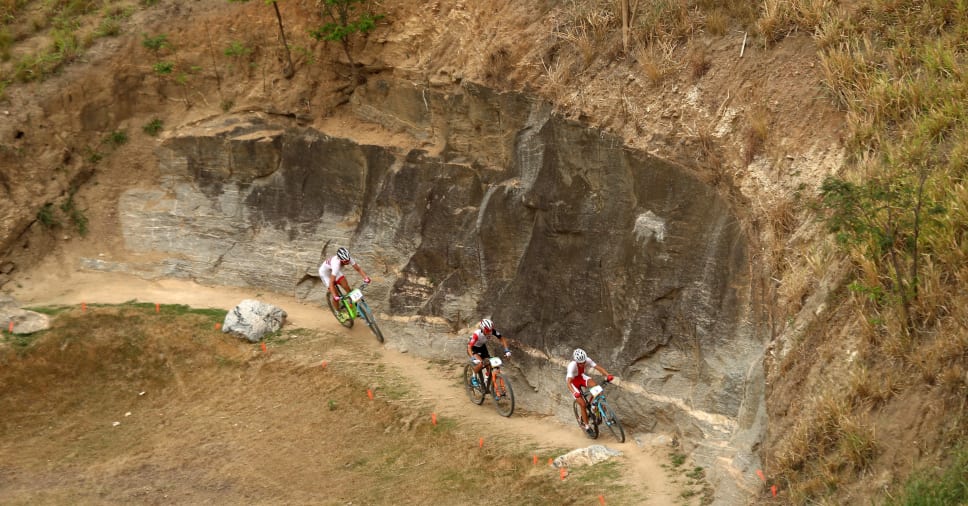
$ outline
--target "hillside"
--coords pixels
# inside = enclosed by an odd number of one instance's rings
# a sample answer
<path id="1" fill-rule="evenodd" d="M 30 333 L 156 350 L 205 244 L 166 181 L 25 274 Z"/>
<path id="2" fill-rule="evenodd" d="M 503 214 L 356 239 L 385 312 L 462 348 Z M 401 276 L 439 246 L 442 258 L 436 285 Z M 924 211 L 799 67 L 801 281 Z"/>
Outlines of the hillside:
<path id="1" fill-rule="evenodd" d="M 740 300 L 763 362 L 736 376 L 763 374 L 762 405 L 746 405 L 735 417 L 747 432 L 729 443 L 754 455 L 766 478 L 761 484 L 749 464 L 716 499 L 725 503 L 738 495 L 770 501 L 769 485 L 779 485 L 780 501 L 841 503 L 894 497 L 920 470 L 948 464 L 964 453 L 968 347 L 957 285 L 963 280 L 964 196 L 957 146 L 965 131 L 963 110 L 924 94 L 921 100 L 888 77 L 864 83 L 860 65 L 838 67 L 835 28 L 852 42 L 855 30 L 871 36 L 869 48 L 901 38 L 880 27 L 906 22 L 928 42 L 912 44 L 928 71 L 951 77 L 957 98 L 965 64 L 957 7 L 913 2 L 845 2 L 832 11 L 856 23 L 829 24 L 814 2 L 767 3 L 758 11 L 734 3 L 644 4 L 634 1 L 628 49 L 624 48 L 620 14 L 612 2 L 375 2 L 371 7 L 384 15 L 367 38 L 353 36 L 350 52 L 309 36 L 323 21 L 314 2 L 282 1 L 278 4 L 295 69 L 289 78 L 274 10 L 261 2 L 95 1 L 10 1 L 0 4 L 5 19 L 0 38 L 0 182 L 6 194 L 0 206 L 1 284 L 10 291 L 46 262 L 79 263 L 79 259 L 149 264 L 165 256 L 159 251 L 134 249 L 125 235 L 122 197 L 129 189 L 152 189 L 168 175 L 157 151 L 191 127 L 209 128 L 218 120 L 252 113 L 361 144 L 416 151 L 460 165 L 460 147 L 434 122 L 426 136 L 414 125 L 365 114 L 384 81 L 422 87 L 408 106 L 434 110 L 432 93 L 445 99 L 466 94 L 467 86 L 482 86 L 505 98 L 514 92 L 549 103 L 555 117 L 597 129 L 601 138 L 619 139 L 623 149 L 676 165 L 727 202 L 748 253 Z M 825 233 L 813 209 L 826 177 L 871 173 L 877 159 L 928 160 L 952 173 L 927 188 L 951 188 L 955 197 L 932 234 L 919 300 L 896 305 L 876 287 L 893 285 L 877 267 L 891 252 L 865 257 L 863 241 L 841 250 Z M 702 432 L 670 415 L 658 427 L 682 436 L 686 451 L 700 459 L 707 450 Z M 487 135 L 479 135 L 480 159 L 465 164 L 487 174 L 501 171 Z M 931 118 L 930 126 L 916 125 L 930 139 L 910 149 L 903 120 L 908 116 Z M 887 55 L 869 68 L 903 69 L 915 56 Z M 690 353 L 688 331 L 674 329 L 678 340 L 659 344 Z M 639 359 L 658 370 L 677 371 L 651 350 Z M 484 134 L 499 132 L 515 111 L 484 125 Z M 385 274 L 403 279 L 403 269 L 388 261 Z M 746 393 L 737 397 L 756 400 L 756 381 L 749 382 Z M 865 105 L 863 89 L 871 102 L 879 97 L 892 106 Z M 908 310 L 907 320 L 893 318 L 895 306 Z M 418 316 L 448 318 L 441 310 Z M 948 46 L 955 48 L 950 62 L 943 57 Z"/>

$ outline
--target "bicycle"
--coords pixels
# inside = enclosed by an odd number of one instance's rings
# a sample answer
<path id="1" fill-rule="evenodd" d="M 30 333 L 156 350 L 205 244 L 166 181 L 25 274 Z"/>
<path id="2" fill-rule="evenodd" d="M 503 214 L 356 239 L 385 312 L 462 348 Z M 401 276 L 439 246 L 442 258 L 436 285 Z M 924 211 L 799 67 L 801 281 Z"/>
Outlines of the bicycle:
<path id="1" fill-rule="evenodd" d="M 340 301 L 344 308 L 347 315 L 345 319 L 341 319 L 334 305 L 332 298 L 327 295 L 328 304 L 333 314 L 342 325 L 347 328 L 352 328 L 356 318 L 362 317 L 371 330 L 375 335 L 379 342 L 384 342 L 384 336 L 378 326 L 372 311 L 366 302 L 363 295 L 363 289 L 367 287 L 368 283 L 362 283 L 358 288 L 351 290 L 348 294 L 344 295 L 339 285 L 336 286 L 337 293 L 340 295 Z"/>
<path id="2" fill-rule="evenodd" d="M 484 361 L 485 367 L 475 374 L 473 363 L 466 364 L 464 370 L 464 383 L 468 396 L 473 403 L 479 405 L 483 404 L 485 398 L 489 393 L 494 400 L 496 410 L 501 416 L 510 417 L 514 410 L 515 404 L 514 395 L 510 380 L 503 373 L 501 367 L 503 363 L 502 359 L 497 357 L 491 357 Z M 484 374 L 485 370 L 489 374 Z"/>
<path id="3" fill-rule="evenodd" d="M 596 385 L 586 392 L 583 387 L 582 394 L 588 407 L 588 416 L 589 426 L 592 427 L 591 439 L 597 439 L 599 435 L 599 426 L 604 423 L 608 428 L 614 437 L 622 444 L 625 440 L 625 435 L 624 430 L 618 418 L 609 406 L 604 393 L 604 387 L 601 385 Z M 584 431 L 581 415 L 581 406 L 576 399 L 573 404 L 574 414 L 578 424 Z M 605 384 L 611 384 L 606 381 Z"/>

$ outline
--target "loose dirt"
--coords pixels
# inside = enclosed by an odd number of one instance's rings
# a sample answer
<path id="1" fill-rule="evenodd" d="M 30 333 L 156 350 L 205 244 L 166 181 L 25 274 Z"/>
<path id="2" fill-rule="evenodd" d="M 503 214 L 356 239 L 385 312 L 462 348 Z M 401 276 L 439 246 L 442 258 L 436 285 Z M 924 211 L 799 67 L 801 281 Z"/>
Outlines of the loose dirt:
<path id="1" fill-rule="evenodd" d="M 332 360 L 353 361 L 353 357 L 364 356 L 377 362 L 376 366 L 409 379 L 416 394 L 438 417 L 455 419 L 461 427 L 473 428 L 483 439 L 519 442 L 522 448 L 571 449 L 602 443 L 621 451 L 621 480 L 649 505 L 685 504 L 681 488 L 663 467 L 671 450 L 667 447 L 641 446 L 630 436 L 624 444 L 616 444 L 605 435 L 599 441 L 591 442 L 572 425 L 549 417 L 527 412 L 527 406 L 521 406 L 510 419 L 499 416 L 488 400 L 482 407 L 471 404 L 457 383 L 462 364 L 459 356 L 450 364 L 430 363 L 415 356 L 387 349 L 376 341 L 365 326 L 360 325 L 348 330 L 340 327 L 327 311 L 317 306 L 298 302 L 291 296 L 230 287 L 207 287 L 183 280 L 163 279 L 150 281 L 125 275 L 71 270 L 67 266 L 77 264 L 62 256 L 44 261 L 32 272 L 23 276 L 10 293 L 24 306 L 45 305 L 116 304 L 133 301 L 166 304 L 181 304 L 193 307 L 230 309 L 245 298 L 255 298 L 284 308 L 288 314 L 286 329 L 302 328 L 348 336 L 327 345 L 325 353 Z M 285 434 L 287 423 L 270 422 L 272 416 L 263 415 L 264 423 L 273 423 L 277 436 L 270 439 L 252 438 L 247 455 L 256 456 L 275 452 L 268 445 L 299 439 L 302 434 Z M 322 351 L 308 344 L 284 359 L 293 367 L 300 369 L 319 364 Z M 312 419 L 319 405 L 304 405 L 301 410 L 297 404 L 278 414 L 288 419 Z M 218 500 L 217 491 L 207 490 L 194 497 L 179 496 L 178 502 Z M 262 404 L 270 405 L 293 401 L 284 397 L 291 395 L 282 389 L 265 395 L 279 395 L 280 399 L 261 399 Z M 230 388 L 224 393 L 225 399 L 213 402 L 226 402 L 239 393 Z M 155 444 L 165 447 L 164 441 Z M 184 409 L 192 409 L 190 402 Z"/>

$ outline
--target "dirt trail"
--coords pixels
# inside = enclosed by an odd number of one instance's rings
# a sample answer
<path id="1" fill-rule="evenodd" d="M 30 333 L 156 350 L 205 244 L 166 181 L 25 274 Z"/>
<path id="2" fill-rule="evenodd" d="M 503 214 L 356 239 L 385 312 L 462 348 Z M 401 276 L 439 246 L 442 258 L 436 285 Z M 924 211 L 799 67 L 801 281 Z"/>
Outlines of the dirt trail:
<path id="1" fill-rule="evenodd" d="M 482 407 L 471 404 L 462 391 L 455 387 L 453 378 L 439 371 L 420 358 L 385 348 L 376 341 L 362 324 L 350 330 L 340 327 L 328 312 L 314 305 L 297 302 L 292 296 L 258 291 L 250 288 L 216 287 L 202 286 L 188 281 L 168 279 L 151 281 L 125 275 L 90 272 L 59 272 L 48 263 L 47 268 L 41 268 L 22 278 L 22 282 L 10 292 L 23 306 L 92 303 L 120 303 L 133 300 L 166 304 L 183 304 L 195 307 L 232 308 L 245 298 L 255 298 L 284 308 L 288 314 L 288 326 L 339 332 L 349 332 L 360 338 L 352 341 L 354 346 L 365 346 L 366 350 L 377 355 L 382 363 L 401 372 L 412 381 L 421 394 L 421 398 L 434 399 L 432 407 L 438 415 L 459 420 L 463 426 L 480 428 L 482 437 L 502 438 L 530 443 L 543 448 L 579 448 L 594 444 L 573 426 L 551 418 L 518 413 L 509 418 L 499 417 L 488 399 Z M 604 434 L 599 442 L 622 451 L 624 480 L 648 499 L 644 504 L 662 506 L 687 503 L 679 494 L 679 487 L 674 484 L 661 465 L 668 461 L 665 448 L 639 447 L 630 436 L 624 444 L 617 445 Z"/>

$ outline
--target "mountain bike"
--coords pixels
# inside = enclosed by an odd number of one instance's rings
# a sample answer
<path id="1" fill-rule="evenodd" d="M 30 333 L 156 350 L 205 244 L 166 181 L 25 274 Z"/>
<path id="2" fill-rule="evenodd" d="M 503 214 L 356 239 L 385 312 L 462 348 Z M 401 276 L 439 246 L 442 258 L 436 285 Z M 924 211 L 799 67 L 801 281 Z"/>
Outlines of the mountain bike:
<path id="1" fill-rule="evenodd" d="M 605 424 L 616 439 L 622 444 L 625 440 L 625 436 L 623 428 L 618 418 L 608 404 L 606 398 L 603 385 L 595 385 L 586 392 L 583 387 L 582 394 L 588 407 L 588 418 L 589 424 L 592 429 L 591 438 L 597 439 L 599 432 L 599 426 Z M 583 428 L 581 413 L 581 406 L 576 399 L 573 404 L 574 413 L 578 425 Z M 611 384 L 607 382 L 604 384 Z"/>
<path id="2" fill-rule="evenodd" d="M 327 299 L 329 307 L 333 314 L 342 325 L 347 328 L 352 328 L 356 318 L 363 318 L 366 323 L 377 338 L 380 343 L 384 342 L 384 336 L 378 326 L 372 311 L 366 302 L 363 295 L 363 289 L 367 287 L 368 283 L 362 283 L 359 287 L 352 290 L 347 294 L 343 295 L 341 287 L 337 284 L 336 288 L 337 292 L 340 296 L 340 303 L 343 307 L 346 316 L 341 318 L 337 311 L 332 298 L 327 294 Z"/>
<path id="3" fill-rule="evenodd" d="M 488 394 L 492 396 L 497 411 L 501 416 L 508 417 L 512 415 L 515 405 L 514 395 L 510 380 L 503 373 L 501 367 L 503 363 L 502 359 L 497 357 L 490 357 L 484 361 L 485 366 L 478 373 L 474 374 L 474 363 L 465 364 L 464 373 L 464 385 L 470 400 L 480 406 Z"/>

